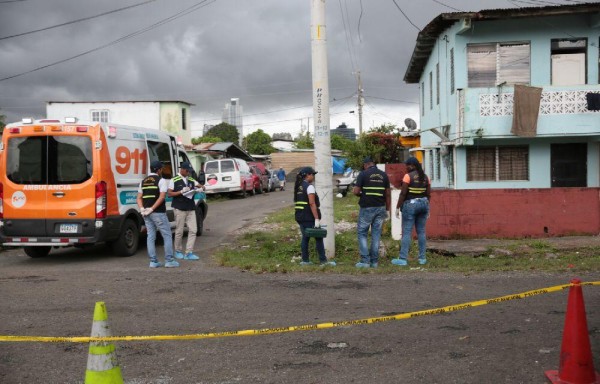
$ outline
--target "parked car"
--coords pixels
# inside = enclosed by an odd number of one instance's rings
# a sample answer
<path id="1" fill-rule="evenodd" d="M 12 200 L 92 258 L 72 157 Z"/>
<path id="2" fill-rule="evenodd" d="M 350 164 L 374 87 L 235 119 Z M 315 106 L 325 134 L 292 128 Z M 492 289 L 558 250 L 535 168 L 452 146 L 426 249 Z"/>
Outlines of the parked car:
<path id="1" fill-rule="evenodd" d="M 344 173 L 343 177 L 342 177 L 336 181 L 338 193 L 345 197 L 353 188 L 356 182 L 357 177 L 360 172 L 356 170 L 351 170 Z"/>
<path id="2" fill-rule="evenodd" d="M 254 193 L 260 194 L 264 192 L 269 192 L 268 185 L 268 175 L 261 172 L 259 168 L 254 165 L 250 165 L 250 171 L 252 176 L 253 182 Z"/>
<path id="3" fill-rule="evenodd" d="M 207 195 L 219 193 L 241 193 L 242 197 L 246 197 L 248 193 L 254 194 L 254 186 L 251 172 L 247 162 L 241 159 L 233 158 L 222 159 L 207 161 L 204 166 L 204 170 L 206 179 L 205 187 L 205 191 Z"/>
<path id="4" fill-rule="evenodd" d="M 268 170 L 269 176 L 269 184 L 268 182 L 269 187 L 269 191 L 273 192 L 274 191 L 281 188 L 281 184 L 280 181 L 277 176 L 277 172 L 274 170 Z"/>

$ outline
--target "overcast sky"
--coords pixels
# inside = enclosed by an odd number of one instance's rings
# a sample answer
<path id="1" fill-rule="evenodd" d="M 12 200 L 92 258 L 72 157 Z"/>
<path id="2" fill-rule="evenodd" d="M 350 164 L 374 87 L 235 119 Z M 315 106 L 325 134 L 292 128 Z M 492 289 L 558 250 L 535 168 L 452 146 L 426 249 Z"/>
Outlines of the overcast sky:
<path id="1" fill-rule="evenodd" d="M 239 98 L 244 110 L 244 135 L 260 129 L 268 133 L 290 132 L 295 136 L 312 116 L 310 17 L 311 0 L 55 0 L 0 0 L 0 80 L 0 113 L 7 116 L 7 123 L 26 117 L 45 118 L 45 101 L 180 100 L 192 103 L 192 120 L 193 136 L 200 136 L 203 124 L 219 124 L 224 106 L 231 98 Z M 418 31 L 439 14 L 447 12 L 573 3 L 573 0 L 535 0 L 519 1 L 497 0 L 326 0 L 326 18 L 329 71 L 331 129 L 343 122 L 358 131 L 358 114 L 349 111 L 356 111 L 357 71 L 361 71 L 365 100 L 363 125 L 365 129 L 385 123 L 403 126 L 405 117 L 418 121 L 418 87 L 404 83 L 403 78 L 413 50 Z M 130 8 L 91 19 L 21 36 L 9 37 L 128 7 Z"/>

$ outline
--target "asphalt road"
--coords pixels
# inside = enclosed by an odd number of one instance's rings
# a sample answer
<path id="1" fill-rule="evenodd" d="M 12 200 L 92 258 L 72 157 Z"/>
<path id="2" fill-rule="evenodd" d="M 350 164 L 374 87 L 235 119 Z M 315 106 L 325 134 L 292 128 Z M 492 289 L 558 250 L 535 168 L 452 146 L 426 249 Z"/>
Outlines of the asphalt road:
<path id="1" fill-rule="evenodd" d="M 180 269 L 149 269 L 147 256 L 143 249 L 130 259 L 110 256 L 103 245 L 84 252 L 75 249 L 53 252 L 45 259 L 30 259 L 20 249 L 0 253 L 0 335 L 89 336 L 96 301 L 105 301 L 113 335 L 177 335 L 346 321 L 440 307 L 568 283 L 573 276 L 563 274 L 521 273 L 445 274 L 413 270 L 392 275 L 363 274 L 354 276 L 333 273 L 254 274 L 217 266 L 210 258 L 211 249 L 227 244 L 237 229 L 279 208 L 291 204 L 291 191 L 211 203 L 204 234 L 196 244 L 202 258 L 199 262 L 185 261 Z M 382 323 L 278 334 L 185 341 L 141 341 L 116 343 L 117 353 L 126 384 L 231 383 L 547 383 L 543 371 L 558 368 L 567 292 L 563 291 L 442 314 Z M 83 383 L 88 353 L 87 344 L 18 342 L 0 342 L 0 383 Z M 600 367 L 600 287 L 584 287 L 589 332 L 597 371 Z M 600 280 L 597 273 L 580 276 L 584 281 Z"/>

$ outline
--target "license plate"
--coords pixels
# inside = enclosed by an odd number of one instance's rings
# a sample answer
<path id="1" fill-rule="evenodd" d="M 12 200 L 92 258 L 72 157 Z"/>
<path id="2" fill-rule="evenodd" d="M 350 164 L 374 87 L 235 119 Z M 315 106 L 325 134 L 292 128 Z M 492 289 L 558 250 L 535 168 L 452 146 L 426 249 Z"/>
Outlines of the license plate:
<path id="1" fill-rule="evenodd" d="M 78 233 L 78 225 L 76 224 L 60 224 L 59 231 L 59 233 Z"/>

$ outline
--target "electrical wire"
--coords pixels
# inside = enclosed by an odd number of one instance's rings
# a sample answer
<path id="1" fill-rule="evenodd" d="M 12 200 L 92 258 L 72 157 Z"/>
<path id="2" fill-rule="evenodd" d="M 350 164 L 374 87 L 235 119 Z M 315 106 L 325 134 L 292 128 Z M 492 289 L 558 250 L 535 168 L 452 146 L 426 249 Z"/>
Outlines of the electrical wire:
<path id="1" fill-rule="evenodd" d="M 464 12 L 464 11 L 453 7 L 443 3 L 437 0 L 431 0 L 434 2 L 441 5 L 453 10 L 460 12 Z"/>
<path id="2" fill-rule="evenodd" d="M 342 18 L 343 25 L 345 38 L 352 70 L 354 72 L 356 69 L 355 61 L 353 57 L 351 46 L 351 42 L 349 36 L 348 29 L 346 23 L 346 19 L 342 5 L 342 0 L 338 0 L 339 2 L 340 10 Z"/>
<path id="3" fill-rule="evenodd" d="M 202 1 L 177 13 L 139 30 L 108 43 L 81 53 L 71 57 L 64 59 L 30 70 L 21 73 L 6 77 L 0 79 L 0 82 L 15 78 L 57 65 L 64 63 L 111 46 L 142 34 L 188 14 L 209 5 L 219 0 L 202 0 Z"/>
<path id="4" fill-rule="evenodd" d="M 417 26 L 416 26 L 397 3 L 396 0 L 392 0 L 394 4 L 395 4 L 398 9 L 408 21 L 411 25 L 413 25 L 420 33 L 421 29 Z"/>
<path id="5" fill-rule="evenodd" d="M 357 30 L 359 39 L 359 40 L 362 44 L 362 40 L 360 30 L 361 22 L 363 14 L 363 7 L 362 0 L 359 1 L 360 7 L 360 13 L 359 17 Z"/>
<path id="6" fill-rule="evenodd" d="M 7 36 L 0 37 L 0 41 L 11 38 L 18 37 L 48 30 L 80 22 L 89 20 L 103 16 L 119 12 L 136 7 L 147 4 L 157 0 L 148 0 L 140 3 L 106 12 L 101 13 L 96 15 L 83 18 L 63 23 L 52 26 L 26 32 Z"/>
<path id="7" fill-rule="evenodd" d="M 398 102 L 402 103 L 415 104 L 419 104 L 419 102 L 408 101 L 404 100 L 392 99 L 379 97 L 368 95 L 362 95 L 366 98 L 371 98 L 384 100 Z"/>

